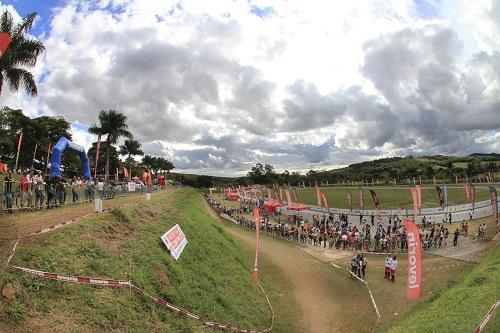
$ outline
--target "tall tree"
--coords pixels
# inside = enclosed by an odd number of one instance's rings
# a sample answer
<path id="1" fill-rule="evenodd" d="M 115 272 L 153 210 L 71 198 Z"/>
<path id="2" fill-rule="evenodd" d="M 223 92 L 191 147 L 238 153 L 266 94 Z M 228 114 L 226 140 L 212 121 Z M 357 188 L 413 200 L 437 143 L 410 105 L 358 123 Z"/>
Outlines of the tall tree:
<path id="1" fill-rule="evenodd" d="M 37 14 L 35 12 L 28 14 L 19 24 L 14 24 L 12 16 L 9 11 L 4 11 L 0 18 L 0 32 L 6 32 L 11 36 L 12 40 L 9 46 L 0 59 L 0 96 L 1 94 L 4 82 L 8 83 L 10 89 L 16 93 L 21 86 L 30 96 L 36 96 L 38 92 L 35 80 L 33 76 L 25 67 L 31 67 L 35 66 L 38 56 L 42 54 L 44 50 L 44 46 L 41 42 L 34 39 L 27 38 L 27 34 L 30 32 Z"/>
<path id="2" fill-rule="evenodd" d="M 133 139 L 128 139 L 130 140 L 125 140 L 123 145 L 120 146 L 120 155 L 127 156 L 126 160 L 129 171 L 129 179 L 130 179 L 132 172 L 131 168 L 133 160 L 133 156 L 140 155 L 144 155 L 144 153 L 141 149 L 141 145 L 138 141 Z"/>
<path id="3" fill-rule="evenodd" d="M 94 124 L 88 128 L 89 133 L 102 136 L 106 134 L 106 158 L 105 177 L 105 181 L 108 181 L 109 179 L 110 150 L 112 145 L 116 144 L 116 143 L 120 137 L 124 137 L 132 139 L 132 134 L 128 130 L 128 126 L 126 123 L 127 117 L 121 113 L 114 110 L 110 110 L 106 111 L 102 110 L 99 114 L 98 118 L 99 120 L 99 124 Z"/>

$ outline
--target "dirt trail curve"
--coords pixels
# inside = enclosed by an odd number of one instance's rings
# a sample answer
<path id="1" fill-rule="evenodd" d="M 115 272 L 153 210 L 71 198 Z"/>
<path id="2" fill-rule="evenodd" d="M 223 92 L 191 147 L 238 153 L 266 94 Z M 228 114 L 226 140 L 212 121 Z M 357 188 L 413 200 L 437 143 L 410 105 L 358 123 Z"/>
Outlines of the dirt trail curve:
<path id="1" fill-rule="evenodd" d="M 346 279 L 347 276 L 339 273 L 309 255 L 285 242 L 264 235 L 261 239 L 260 248 L 262 254 L 289 277 L 292 285 L 282 287 L 292 289 L 302 313 L 301 324 L 305 332 L 344 332 L 348 331 L 347 323 L 342 321 L 343 315 L 342 302 L 339 298 L 339 286 L 334 282 Z M 252 246 L 255 246 L 255 234 L 241 228 L 221 223 L 223 229 L 236 238 Z M 203 198 L 202 199 L 211 215 L 220 221 L 219 217 Z"/>

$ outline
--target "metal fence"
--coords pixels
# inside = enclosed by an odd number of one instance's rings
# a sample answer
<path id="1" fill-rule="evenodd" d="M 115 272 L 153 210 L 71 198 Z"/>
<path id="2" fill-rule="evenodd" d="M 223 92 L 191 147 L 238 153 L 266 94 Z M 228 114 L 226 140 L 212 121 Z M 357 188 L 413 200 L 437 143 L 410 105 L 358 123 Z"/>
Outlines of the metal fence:
<path id="1" fill-rule="evenodd" d="M 158 190 L 162 187 L 156 185 L 148 187 L 136 182 L 134 190 L 130 190 L 127 183 L 122 183 L 113 185 L 111 184 L 105 185 L 101 191 L 96 184 L 89 184 L 85 186 L 80 186 L 74 187 L 70 184 L 44 184 L 42 187 L 35 184 L 29 184 L 26 191 L 22 191 L 19 181 L 13 181 L 12 188 L 12 192 L 6 194 L 4 182 L 1 186 L 0 211 L 8 211 L 10 205 L 12 210 L 32 210 L 53 208 L 68 205 L 91 202 L 95 199 L 100 199 L 105 200 L 132 195 L 145 193 Z"/>

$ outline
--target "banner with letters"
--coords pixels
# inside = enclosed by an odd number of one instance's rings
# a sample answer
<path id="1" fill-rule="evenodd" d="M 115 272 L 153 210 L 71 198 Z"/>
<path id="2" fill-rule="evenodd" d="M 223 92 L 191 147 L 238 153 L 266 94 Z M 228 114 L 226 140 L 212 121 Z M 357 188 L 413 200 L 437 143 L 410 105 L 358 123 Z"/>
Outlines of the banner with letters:
<path id="1" fill-rule="evenodd" d="M 405 219 L 404 222 L 407 234 L 408 250 L 408 264 L 407 287 L 407 298 L 410 300 L 421 298 L 422 286 L 422 247 L 418 229 L 415 223 Z"/>
<path id="2" fill-rule="evenodd" d="M 161 237 L 161 239 L 175 260 L 178 260 L 180 256 L 188 242 L 185 235 L 178 224 L 170 229 L 164 234 Z"/>

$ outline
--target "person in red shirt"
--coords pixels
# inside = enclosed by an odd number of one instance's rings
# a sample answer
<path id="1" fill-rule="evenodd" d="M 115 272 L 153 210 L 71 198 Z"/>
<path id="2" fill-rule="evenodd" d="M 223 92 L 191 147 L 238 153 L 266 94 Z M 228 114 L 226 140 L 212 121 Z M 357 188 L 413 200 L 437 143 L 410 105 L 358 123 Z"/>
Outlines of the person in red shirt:
<path id="1" fill-rule="evenodd" d="M 26 172 L 23 172 L 20 178 L 20 182 L 21 200 L 21 209 L 26 209 L 28 205 L 29 188 L 29 184 Z"/>

